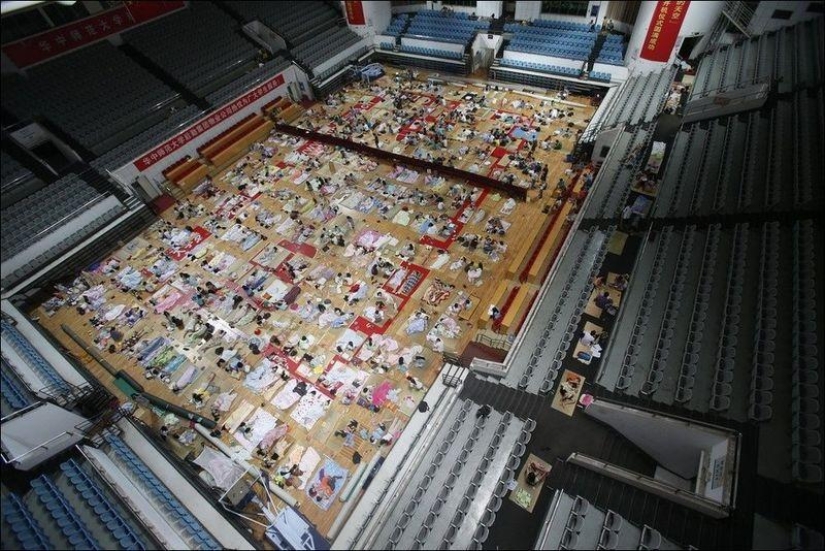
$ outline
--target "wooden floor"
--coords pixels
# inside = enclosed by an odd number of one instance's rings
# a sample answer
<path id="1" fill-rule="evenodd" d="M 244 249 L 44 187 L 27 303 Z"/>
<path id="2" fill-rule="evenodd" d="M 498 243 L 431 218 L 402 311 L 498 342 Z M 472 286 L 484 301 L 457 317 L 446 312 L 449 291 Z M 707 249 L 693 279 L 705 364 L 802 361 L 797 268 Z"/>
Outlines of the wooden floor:
<path id="1" fill-rule="evenodd" d="M 33 314 L 112 391 L 123 397 L 113 378 L 77 347 L 59 327 L 65 323 L 90 345 L 97 344 L 104 358 L 142 383 L 148 392 L 193 410 L 192 392 L 209 389 L 202 412 L 207 417 L 217 395 L 228 390 L 237 394 L 230 411 L 219 419 L 230 427 L 221 437 L 230 446 L 240 442 L 232 429 L 262 410 L 289 425 L 289 432 L 275 448 L 281 453 L 275 468 L 301 458 L 300 449 L 313 448 L 321 458 L 316 471 L 328 457 L 353 475 L 355 451 L 367 462 L 382 449 L 358 432 L 372 433 L 380 422 L 398 435 L 442 365 L 434 346 L 435 338 L 441 338 L 446 352 L 461 352 L 473 338 L 492 302 L 511 307 L 498 330 L 516 333 L 561 241 L 566 225 L 544 210 L 555 203 L 553 192 L 558 179 L 572 180 L 563 157 L 572 149 L 573 138 L 563 138 L 561 151 L 536 149 L 535 158 L 549 164 L 548 192 L 529 191 L 530 202 L 516 204 L 508 215 L 501 212 L 508 198 L 477 190 L 470 205 L 453 199 L 474 189 L 467 183 L 427 178 L 428 174 L 394 173 L 395 167 L 317 144 L 293 143 L 287 136 L 273 135 L 263 144 L 273 156 L 261 159 L 261 147 L 214 175 L 216 197 L 189 196 L 194 216 L 178 219 L 176 209 L 167 210 L 157 225 L 81 276 L 93 287 L 91 305 L 67 288 Z M 446 105 L 435 104 L 433 91 L 419 90 L 420 81 L 401 85 L 430 118 L 463 105 L 466 94 L 485 95 L 489 106 L 476 111 L 478 133 L 497 127 L 509 130 L 515 125 L 493 116 L 504 114 L 532 117 L 542 100 L 511 91 L 486 91 L 480 84 L 442 86 Z M 279 409 L 272 402 L 287 404 L 289 395 L 280 391 L 289 383 L 280 378 L 265 389 L 251 390 L 245 369 L 231 374 L 217 365 L 219 346 L 236 351 L 252 374 L 266 358 L 288 369 L 290 379 L 307 382 L 307 392 L 330 400 L 301 398 L 302 413 L 319 417 L 313 425 L 295 413 L 298 404 Z M 468 216 L 460 234 L 486 236 L 487 219 L 497 216 L 510 225 L 503 237 L 507 252 L 493 259 L 479 247 L 473 252 L 443 235 L 422 236 L 420 225 L 427 214 L 436 220 L 435 230 Z M 393 103 L 368 90 L 349 87 L 338 106 L 327 106 L 324 120 L 317 105 L 294 124 L 326 129 L 333 114 L 345 114 L 357 103 L 370 121 L 385 121 Z M 458 124 L 449 137 L 450 152 L 469 146 L 455 166 L 491 176 L 501 171 L 519 173 L 504 157 L 473 155 L 474 146 L 489 148 L 480 138 L 467 142 L 461 134 L 467 125 Z M 152 361 L 158 369 L 179 364 L 166 381 L 144 378 L 145 368 L 125 346 L 127 340 L 149 341 L 164 336 L 168 348 Z M 308 484 L 302 489 L 286 488 L 299 502 L 302 513 L 325 535 L 343 505 L 336 498 L 326 511 L 307 495 Z M 202 347 L 200 338 L 169 323 L 159 309 L 187 323 L 197 314 L 236 339 L 216 335 Z M 587 100 L 571 97 L 573 116 L 542 127 L 538 140 L 555 139 L 554 132 L 571 122 L 582 129 L 593 112 Z M 200 437 L 186 447 L 175 438 L 189 429 L 185 422 L 172 426 L 167 442 L 182 457 L 202 449 Z M 381 146 L 411 156 L 418 147 L 404 146 L 394 134 L 380 134 Z M 139 408 L 138 416 L 155 428 L 171 421 L 159 410 Z M 192 301 L 196 287 L 204 287 L 210 281 L 219 291 L 200 308 Z M 457 262 L 461 258 L 484 265 L 482 276 L 475 285 Z M 334 363 L 342 385 L 334 396 L 320 384 Z M 382 287 L 387 312 L 385 325 L 365 319 L 376 307 Z M 351 448 L 334 432 L 344 428 L 351 419 L 360 423 Z M 412 389 L 397 358 L 403 357 L 406 370 L 424 383 L 425 390 Z M 345 246 L 326 245 L 321 232 L 341 232 Z M 132 307 L 145 310 L 146 315 L 130 327 L 124 315 Z M 193 368 L 195 376 L 185 388 L 174 392 L 171 387 Z M 420 332 L 407 332 L 415 312 L 426 317 Z M 277 309 L 278 297 L 301 292 L 286 310 Z M 240 287 L 255 280 L 263 281 L 251 296 Z M 396 254 L 412 243 L 415 254 L 405 261 Z M 371 267 L 379 259 L 393 265 L 373 275 Z M 237 242 L 227 239 L 243 232 L 257 231 L 262 240 L 240 234 Z M 119 343 L 108 335 L 114 326 L 125 336 Z M 306 185 L 320 177 L 329 181 L 319 189 Z M 371 351 L 360 341 L 373 334 L 375 349 Z M 289 357 L 281 347 L 295 343 L 296 355 Z M 377 83 L 385 89 L 395 85 L 387 75 Z M 523 140 L 516 140 L 505 153 L 527 146 Z M 250 338 L 260 341 L 260 355 L 250 349 Z M 358 401 L 380 403 L 380 408 L 363 408 Z M 350 283 L 335 281 L 338 274 L 351 274 Z M 100 329 L 91 324 L 93 315 L 104 319 Z M 432 199 L 436 194 L 445 200 L 441 211 Z M 389 186 L 379 189 L 373 184 L 382 177 Z M 354 295 L 364 295 L 358 302 L 346 303 Z M 253 453 L 250 462 L 260 465 L 260 458 Z M 276 335 L 282 346 L 267 343 Z M 357 238 L 367 250 L 355 250 Z M 293 264 L 294 280 L 284 264 Z M 374 146 L 371 133 L 363 140 Z M 516 99 L 527 103 L 516 109 Z M 256 218 L 270 222 L 267 229 Z M 442 249 L 449 257 L 438 260 Z M 170 228 L 182 233 L 170 237 Z"/>

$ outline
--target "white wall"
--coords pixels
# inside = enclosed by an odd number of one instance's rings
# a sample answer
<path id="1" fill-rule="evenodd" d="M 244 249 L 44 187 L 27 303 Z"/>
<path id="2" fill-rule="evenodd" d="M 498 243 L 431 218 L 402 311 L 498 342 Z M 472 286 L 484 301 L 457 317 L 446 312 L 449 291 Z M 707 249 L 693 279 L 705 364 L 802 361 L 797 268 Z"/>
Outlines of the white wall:
<path id="1" fill-rule="evenodd" d="M 284 83 L 270 92 L 215 126 L 204 132 L 172 154 L 143 171 L 142 174 L 149 180 L 157 184 L 163 183 L 164 179 L 162 171 L 187 155 L 193 158 L 198 158 L 197 148 L 224 131 L 251 113 L 259 112 L 262 106 L 276 98 L 287 95 L 287 87 L 292 82 L 303 83 L 306 91 L 311 89 L 306 74 L 295 66 L 291 65 L 281 73 L 284 78 Z M 123 167 L 111 173 L 114 178 L 128 187 L 142 173 L 131 162 Z M 188 128 L 182 131 L 178 135 L 182 134 L 210 116 L 206 115 Z M 135 160 L 141 158 L 144 154 L 140 154 Z M 246 91 L 238 97 L 245 95 L 249 91 Z M 233 100 L 224 105 L 232 103 Z"/>
<path id="2" fill-rule="evenodd" d="M 823 14 L 808 11 L 808 6 L 813 2 L 801 1 L 761 1 L 758 5 L 748 27 L 749 32 L 753 34 L 758 34 L 773 30 L 819 16 Z M 790 19 L 773 19 L 772 16 L 775 10 L 784 10 L 791 11 L 792 15 Z"/>
<path id="3" fill-rule="evenodd" d="M 367 37 L 382 33 L 389 25 L 392 15 L 391 3 L 384 1 L 371 1 L 363 0 L 361 4 L 363 11 L 366 25 L 355 25 L 348 23 L 349 28 L 361 36 Z M 341 4 L 343 10 L 344 4 L 342 0 Z"/>
<path id="4" fill-rule="evenodd" d="M 493 15 L 499 17 L 503 11 L 503 1 L 477 1 L 475 8 L 449 5 L 445 6 L 451 11 L 465 13 L 483 18 L 489 18 Z M 444 5 L 442 2 L 427 2 L 433 6 L 429 9 L 437 10 L 441 10 Z"/>
<path id="5" fill-rule="evenodd" d="M 454 52 L 459 52 L 463 53 L 466 47 L 462 44 L 446 42 L 440 42 L 432 40 L 427 40 L 403 37 L 401 38 L 402 45 L 427 48 L 438 49 Z"/>
<path id="6" fill-rule="evenodd" d="M 590 15 L 594 6 L 598 6 L 599 10 L 596 19 L 596 24 L 602 24 L 607 10 L 608 0 L 589 1 L 586 16 L 575 16 L 556 14 L 541 14 L 542 1 L 527 0 L 527 1 L 516 1 L 515 19 L 519 21 L 523 20 L 544 19 L 582 23 L 588 23 L 593 19 Z"/>
<path id="7" fill-rule="evenodd" d="M 585 65 L 583 61 L 569 59 L 522 52 L 510 51 L 506 48 L 503 54 L 503 58 L 558 66 L 577 69 L 581 69 Z"/>
<path id="8" fill-rule="evenodd" d="M 728 433 L 682 419 L 654 414 L 607 402 L 596 400 L 584 412 L 611 426 L 623 435 L 667 469 L 686 479 L 694 479 L 698 473 L 701 452 L 710 450 L 720 443 L 727 443 L 730 436 Z"/>

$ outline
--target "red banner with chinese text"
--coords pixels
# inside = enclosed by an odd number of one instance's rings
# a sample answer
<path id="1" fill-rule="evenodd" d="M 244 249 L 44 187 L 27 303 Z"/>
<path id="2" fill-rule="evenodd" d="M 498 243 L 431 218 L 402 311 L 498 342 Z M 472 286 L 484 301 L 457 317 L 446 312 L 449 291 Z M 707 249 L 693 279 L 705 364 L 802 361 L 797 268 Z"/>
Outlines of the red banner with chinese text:
<path id="1" fill-rule="evenodd" d="M 1 49 L 19 69 L 45 61 L 51 58 L 90 44 L 185 7 L 184 0 L 175 1 L 139 2 L 128 2 L 114 8 L 26 38 L 5 45 Z"/>
<path id="2" fill-rule="evenodd" d="M 220 123 L 268 93 L 284 84 L 285 80 L 283 75 L 279 74 L 246 94 L 230 103 L 225 105 L 165 142 L 155 147 L 133 163 L 136 168 L 142 171 L 150 167 L 176 151 L 197 137 Z"/>
<path id="3" fill-rule="evenodd" d="M 363 5 L 360 0 L 346 0 L 344 3 L 345 5 L 347 20 L 350 25 L 365 25 L 365 19 Z"/>
<path id="4" fill-rule="evenodd" d="M 689 1 L 659 1 L 654 11 L 640 55 L 641 59 L 660 62 L 668 62 L 686 15 Z"/>

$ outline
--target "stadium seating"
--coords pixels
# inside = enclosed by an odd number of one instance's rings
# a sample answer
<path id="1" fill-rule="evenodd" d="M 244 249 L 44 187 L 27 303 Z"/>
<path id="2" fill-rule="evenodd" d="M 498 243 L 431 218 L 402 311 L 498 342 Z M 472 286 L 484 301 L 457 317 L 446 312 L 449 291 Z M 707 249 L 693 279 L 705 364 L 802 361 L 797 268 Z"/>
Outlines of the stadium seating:
<path id="1" fill-rule="evenodd" d="M 107 433 L 106 440 L 110 446 L 110 456 L 116 459 L 118 464 L 145 493 L 146 498 L 151 500 L 164 514 L 168 520 L 179 527 L 182 535 L 190 545 L 207 549 L 220 549 L 218 543 L 211 537 L 206 529 L 173 495 L 168 489 L 119 437 Z"/>
<path id="2" fill-rule="evenodd" d="M 471 20 L 466 13 L 454 12 L 444 13 L 437 11 L 423 10 L 415 13 L 404 35 L 413 38 L 428 38 L 444 42 L 452 42 L 466 45 L 474 38 L 477 31 L 488 28 L 490 21 L 482 20 Z"/>
<path id="3" fill-rule="evenodd" d="M 261 2 L 253 0 L 244 0 L 230 3 L 229 7 L 238 13 L 246 21 L 259 20 L 295 46 L 309 40 L 318 43 L 317 36 L 323 34 L 325 30 L 333 27 L 340 18 L 340 14 L 321 1 L 301 1 Z"/>
<path id="4" fill-rule="evenodd" d="M 483 544 L 505 496 L 508 481 L 514 479 L 531 432 L 535 427 L 535 422 L 521 420 L 509 413 L 503 413 L 493 410 L 486 418 L 475 415 L 480 406 L 470 401 L 459 400 L 452 406 L 432 443 L 432 452 L 416 468 L 412 484 L 406 487 L 377 536 L 376 544 L 385 549 L 476 548 Z M 477 519 L 472 512 L 483 510 Z"/>
<path id="5" fill-rule="evenodd" d="M 392 36 L 396 37 L 400 36 L 405 29 L 407 25 L 410 20 L 409 14 L 402 13 L 393 17 L 389 26 L 382 34 L 388 36 Z"/>
<path id="6" fill-rule="evenodd" d="M 589 232 L 578 231 L 574 234 L 567 251 L 561 260 L 554 277 L 558 283 L 550 287 L 547 293 L 540 297 L 535 307 L 534 316 L 510 364 L 510 368 L 502 384 L 534 393 L 547 393 L 552 388 L 559 373 L 566 349 L 575 337 L 574 332 L 584 310 L 592 288 L 593 275 L 600 269 L 610 235 L 615 228 L 610 228 L 605 232 L 594 229 Z"/>
<path id="7" fill-rule="evenodd" d="M 34 177 L 31 171 L 21 165 L 12 157 L 3 150 L 0 154 L 0 165 L 2 168 L 2 174 L 0 174 L 0 191 L 5 191 L 22 182 Z"/>
<path id="8" fill-rule="evenodd" d="M 91 205 L 103 199 L 103 196 L 75 174 L 70 174 L 3 210 L 4 230 L 0 247 L 4 257 L 9 258 L 22 251 L 36 241 L 60 229 L 65 222 L 85 212 Z M 36 213 L 32 214 L 32 208 L 37 205 Z"/>
<path id="9" fill-rule="evenodd" d="M 692 97 L 698 97 L 720 89 L 727 89 L 747 86 L 755 82 L 777 80 L 777 88 L 780 93 L 787 93 L 797 89 L 810 87 L 822 82 L 823 66 L 822 49 L 817 47 L 823 35 L 823 18 L 816 18 L 716 49 L 703 57 L 698 69 L 695 83 L 692 89 Z"/>
<path id="10" fill-rule="evenodd" d="M 413 53 L 433 57 L 438 57 L 450 59 L 462 59 L 464 55 L 463 52 L 457 52 L 431 48 L 426 48 L 422 47 L 401 45 L 398 51 L 409 53 Z"/>
<path id="11" fill-rule="evenodd" d="M 664 105 L 670 85 L 675 75 L 675 69 L 668 68 L 657 72 L 651 72 L 640 75 L 635 75 L 623 83 L 617 96 L 614 97 L 608 111 L 602 120 L 601 128 L 605 129 L 625 124 L 635 125 L 652 121 L 661 111 Z"/>
<path id="12" fill-rule="evenodd" d="M 122 167 L 130 161 L 134 160 L 157 144 L 161 143 L 202 116 L 204 112 L 196 106 L 191 105 L 173 113 L 170 117 L 118 145 L 92 161 L 90 165 L 102 171 L 114 171 Z"/>
<path id="13" fill-rule="evenodd" d="M 318 34 L 311 40 L 309 40 L 294 48 L 292 51 L 296 58 L 309 68 L 313 69 L 329 59 L 329 58 L 351 46 L 359 42 L 361 38 L 346 27 L 335 27 Z"/>
<path id="14" fill-rule="evenodd" d="M 109 42 L 103 41 L 29 69 L 26 77 L 16 74 L 3 76 L 3 105 L 20 119 L 26 120 L 38 115 L 46 116 L 86 147 L 99 155 L 118 143 L 161 121 L 167 114 L 162 107 L 171 103 L 177 96 L 171 89 L 134 62 Z"/>
<path id="15" fill-rule="evenodd" d="M 0 376 L 2 383 L 0 386 L 0 409 L 2 409 L 0 417 L 4 417 L 29 405 L 33 402 L 33 398 L 23 381 L 16 376 L 11 366 L 3 358 L 0 362 L 1 367 Z"/>
<path id="16" fill-rule="evenodd" d="M 3 319 L 0 323 L 0 335 L 2 335 L 3 342 L 8 344 L 11 350 L 15 352 L 36 375 L 42 382 L 44 387 L 50 387 L 68 389 L 68 385 L 54 368 L 51 364 L 49 364 L 37 350 L 15 326 Z"/>
<path id="17" fill-rule="evenodd" d="M 198 96 L 213 88 L 212 83 L 227 73 L 254 61 L 257 52 L 251 44 L 234 31 L 235 22 L 216 6 L 208 2 L 192 2 L 187 9 L 180 10 L 149 25 L 142 26 L 125 34 L 124 39 Z"/>
<path id="18" fill-rule="evenodd" d="M 606 35 L 596 57 L 597 39 L 600 26 L 596 26 L 596 32 L 591 32 L 588 24 L 539 19 L 528 25 L 509 23 L 505 25 L 505 32 L 512 33 L 513 38 L 506 47 L 506 51 L 518 52 L 585 61 L 596 55 L 595 62 L 616 65 L 623 65 L 623 49 L 622 38 L 618 35 Z"/>
<path id="19" fill-rule="evenodd" d="M 206 100 L 214 107 L 219 107 L 227 103 L 233 99 L 242 95 L 249 90 L 254 88 L 259 84 L 277 75 L 290 66 L 290 62 L 285 58 L 281 57 L 277 57 L 268 61 L 263 65 L 252 70 L 230 83 L 211 93 L 206 96 Z"/>

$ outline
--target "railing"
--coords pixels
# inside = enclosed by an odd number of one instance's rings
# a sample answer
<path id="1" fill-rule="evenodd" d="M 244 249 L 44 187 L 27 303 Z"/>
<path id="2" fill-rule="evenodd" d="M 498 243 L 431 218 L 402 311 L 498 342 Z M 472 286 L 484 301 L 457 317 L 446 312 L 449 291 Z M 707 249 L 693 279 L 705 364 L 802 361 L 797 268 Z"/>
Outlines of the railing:
<path id="1" fill-rule="evenodd" d="M 512 341 L 509 336 L 492 337 L 481 333 L 479 333 L 475 336 L 474 341 L 500 350 L 509 351 L 512 345 Z"/>
<path id="2" fill-rule="evenodd" d="M 5 453 L 0 454 L 0 456 L 6 465 L 18 462 L 32 453 L 41 449 L 49 450 L 48 445 L 62 437 L 67 436 L 71 437 L 75 435 L 75 432 L 69 431 L 64 431 L 36 446 L 24 453 L 8 460 Z"/>
<path id="3" fill-rule="evenodd" d="M 397 154 L 377 148 L 372 147 L 332 135 L 312 131 L 297 127 L 284 124 L 276 124 L 275 129 L 279 132 L 294 136 L 356 151 L 395 163 L 431 170 L 457 179 L 470 181 L 473 185 L 498 191 L 521 200 L 526 200 L 527 189 L 516 186 L 506 184 L 498 180 L 452 167 L 424 160 Z"/>
<path id="4" fill-rule="evenodd" d="M 664 482 L 588 456 L 574 452 L 568 457 L 567 461 L 573 464 L 598 473 L 604 476 L 641 489 L 659 497 L 705 514 L 716 519 L 722 519 L 730 516 L 729 508 L 693 492 L 676 487 Z"/>

